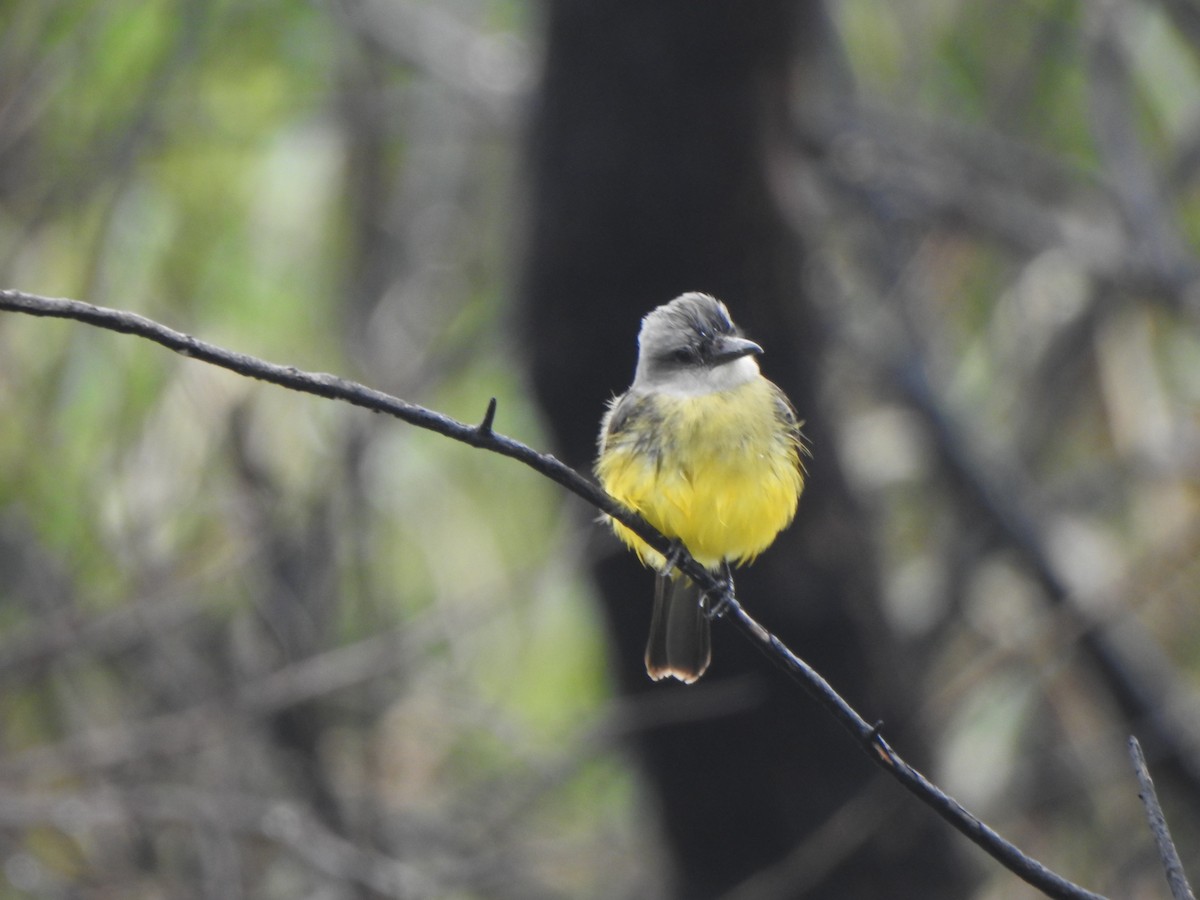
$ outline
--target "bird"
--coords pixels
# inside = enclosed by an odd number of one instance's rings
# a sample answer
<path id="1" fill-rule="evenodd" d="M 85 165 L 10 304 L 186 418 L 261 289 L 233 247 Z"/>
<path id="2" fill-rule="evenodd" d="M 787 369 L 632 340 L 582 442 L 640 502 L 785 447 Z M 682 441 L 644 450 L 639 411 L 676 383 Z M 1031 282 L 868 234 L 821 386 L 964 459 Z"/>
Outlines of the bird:
<path id="1" fill-rule="evenodd" d="M 707 293 L 687 292 L 647 313 L 640 324 L 636 370 L 629 390 L 611 400 L 601 422 L 595 473 L 602 487 L 623 506 L 635 512 L 732 589 L 731 567 L 752 562 L 793 521 L 806 478 L 802 458 L 808 451 L 795 410 L 782 390 L 762 375 L 757 359 L 765 351 L 736 328 L 724 303 Z M 710 616 L 719 611 L 721 599 L 706 596 L 691 579 L 675 570 L 673 557 L 653 549 L 621 522 L 608 518 L 617 537 L 657 574 L 645 660 L 647 675 L 656 681 L 670 677 L 690 685 L 703 675 L 711 661 Z"/>

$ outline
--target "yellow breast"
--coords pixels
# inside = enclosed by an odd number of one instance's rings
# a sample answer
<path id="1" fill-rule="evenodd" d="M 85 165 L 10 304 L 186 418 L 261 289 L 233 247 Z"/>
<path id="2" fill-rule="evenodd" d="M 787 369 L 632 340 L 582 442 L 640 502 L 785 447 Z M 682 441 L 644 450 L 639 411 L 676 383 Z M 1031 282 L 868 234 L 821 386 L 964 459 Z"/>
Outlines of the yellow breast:
<path id="1" fill-rule="evenodd" d="M 766 379 L 758 378 L 733 390 L 703 395 L 646 395 L 619 428 L 605 434 L 596 470 L 604 489 L 669 537 L 679 539 L 700 563 L 712 569 L 722 562 L 747 563 L 765 549 L 792 520 L 803 485 L 798 430 L 778 389 Z M 643 562 L 659 570 L 665 564 L 661 556 L 617 522 L 612 523 L 617 535 L 638 553 Z"/>

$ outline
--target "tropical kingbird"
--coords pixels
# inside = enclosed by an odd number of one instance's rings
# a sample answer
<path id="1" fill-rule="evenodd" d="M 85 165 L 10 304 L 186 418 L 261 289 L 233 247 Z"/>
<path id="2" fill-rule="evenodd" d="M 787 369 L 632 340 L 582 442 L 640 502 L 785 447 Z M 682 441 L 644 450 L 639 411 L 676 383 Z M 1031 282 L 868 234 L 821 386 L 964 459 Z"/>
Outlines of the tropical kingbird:
<path id="1" fill-rule="evenodd" d="M 650 312 L 642 321 L 636 370 L 630 390 L 612 401 L 602 423 L 596 472 L 605 490 L 672 540 L 681 543 L 696 561 L 728 580 L 731 566 L 753 561 L 793 519 L 804 481 L 801 429 L 790 401 L 777 386 L 762 376 L 756 358 L 763 348 L 740 335 L 723 303 L 704 293 L 687 293 Z M 687 576 L 672 571 L 672 562 L 613 519 L 615 534 L 658 574 L 645 662 L 649 676 L 656 681 L 669 676 L 691 684 L 703 674 L 711 659 L 708 599 Z"/>

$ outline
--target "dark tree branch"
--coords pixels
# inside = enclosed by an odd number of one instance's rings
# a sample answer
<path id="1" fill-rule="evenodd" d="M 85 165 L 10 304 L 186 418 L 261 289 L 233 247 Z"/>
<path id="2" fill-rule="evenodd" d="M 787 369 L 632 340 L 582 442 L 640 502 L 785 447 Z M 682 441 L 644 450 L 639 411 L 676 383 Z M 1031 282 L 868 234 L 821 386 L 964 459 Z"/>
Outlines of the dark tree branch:
<path id="1" fill-rule="evenodd" d="M 955 123 L 924 121 L 907 114 L 900 116 L 862 104 L 843 104 L 852 112 L 803 121 L 794 136 L 798 150 L 820 162 L 822 177 L 838 195 L 873 218 L 888 220 L 887 210 L 904 208 L 911 219 L 958 233 L 964 230 L 1021 257 L 1037 256 L 1049 248 L 1060 248 L 1100 286 L 1127 293 L 1142 294 L 1193 319 L 1200 313 L 1192 288 L 1200 277 L 1195 261 L 1173 241 L 1164 247 L 1142 234 L 1110 223 L 1129 219 L 1116 180 L 1073 169 L 995 131 L 966 129 Z M 850 139 L 865 161 L 859 172 L 836 164 L 837 149 Z M 1182 173 L 1188 171 L 1187 159 L 1176 164 Z M 1146 252 L 1148 243 L 1158 252 Z M 803 209 L 794 215 L 802 221 Z"/>
<path id="2" fill-rule="evenodd" d="M 518 441 L 493 431 L 494 399 L 480 425 L 470 425 L 335 375 L 305 372 L 290 366 L 281 366 L 216 346 L 169 328 L 139 315 L 67 299 L 48 298 L 12 290 L 0 290 L 0 308 L 40 316 L 73 319 L 115 331 L 144 337 L 177 352 L 262 381 L 384 413 L 466 444 L 516 459 L 565 488 L 629 528 L 664 555 L 673 549 L 669 541 L 642 519 L 621 506 L 594 483 L 549 454 L 542 454 Z M 970 813 L 902 759 L 882 737 L 879 725 L 870 725 L 816 672 L 752 617 L 730 595 L 723 616 L 796 682 L 855 737 L 867 756 L 999 863 L 1047 896 L 1064 900 L 1105 900 L 1102 896 L 1075 885 L 1032 859 Z M 687 554 L 678 552 L 677 567 L 708 592 L 721 592 L 725 585 Z"/>
<path id="3" fill-rule="evenodd" d="M 913 218 L 943 225 L 973 216 L 983 236 L 1027 258 L 1059 245 L 1084 269 L 1095 286 L 1088 308 L 1062 330 L 1043 357 L 1055 366 L 1050 382 L 1081 347 L 1091 347 L 1098 324 L 1118 310 L 1124 294 L 1146 292 L 1168 308 L 1196 316 L 1198 269 L 1162 225 L 1155 185 L 1135 136 L 1127 132 L 1130 101 L 1109 110 L 1127 85 L 1120 83 L 1097 93 L 1111 175 L 1100 182 L 988 132 L 965 132 L 943 123 L 900 120 L 862 110 L 844 122 L 812 122 L 800 133 L 811 153 L 827 153 L 841 133 L 861 133 L 871 156 L 871 179 L 851 179 L 831 165 L 827 180 L 857 205 L 870 209 L 892 193 L 921 210 Z M 1134 660 L 1118 633 L 1090 615 L 1060 571 L 1039 528 L 1027 476 L 1014 459 L 982 459 L 961 420 L 938 395 L 930 381 L 924 352 L 889 304 L 879 303 L 872 314 L 879 318 L 878 334 L 865 338 L 843 322 L 844 341 L 865 359 L 876 360 L 877 379 L 918 414 L 956 498 L 973 522 L 983 524 L 1014 551 L 1054 608 L 1064 610 L 1080 628 L 1078 642 L 1129 722 L 1135 722 L 1150 753 L 1194 804 L 1200 806 L 1200 756 L 1192 750 L 1194 728 L 1161 703 L 1169 672 Z M 1087 239 L 1088 229 L 1064 228 L 1063 221 L 1079 219 L 1077 201 L 1047 201 L 1041 196 L 1071 195 L 1071 186 L 1109 212 L 1094 218 L 1123 220 L 1124 226 L 1101 226 Z M 1102 32 L 1093 51 L 1106 77 L 1118 81 L 1111 33 Z M 890 277 L 889 291 L 906 292 L 902 260 Z M 888 248 L 870 247 L 882 259 L 900 232 L 888 232 Z M 939 155 L 942 144 L 954 147 L 954 160 Z M 1025 184 L 1006 173 L 1015 163 Z M 802 225 L 805 213 L 797 209 L 793 218 Z M 897 348 L 894 334 L 909 335 Z"/>
<path id="4" fill-rule="evenodd" d="M 1190 886 L 1176 847 L 1172 838 L 1158 799 L 1141 747 L 1136 737 L 1130 736 L 1129 741 L 1129 750 L 1139 784 L 1139 797 L 1142 801 L 1146 811 L 1150 827 L 1174 900 L 1195 900 L 1195 896 Z"/>
<path id="5" fill-rule="evenodd" d="M 1162 703 L 1163 686 L 1146 666 L 1134 666 L 1119 644 L 1085 613 L 1075 601 L 1071 589 L 1058 570 L 1035 523 L 1018 468 L 1011 464 L 1000 467 L 1010 476 L 1004 484 L 989 476 L 989 466 L 982 463 L 957 423 L 936 396 L 918 360 L 911 359 L 891 370 L 891 380 L 923 419 L 948 473 L 976 514 L 989 524 L 1014 550 L 1055 607 L 1066 610 L 1084 626 L 1079 637 L 1080 644 L 1129 721 L 1139 723 L 1153 755 L 1175 775 L 1193 803 L 1200 804 L 1200 760 L 1181 736 L 1179 724 L 1171 721 L 1169 712 Z"/>
<path id="6" fill-rule="evenodd" d="M 374 896 L 396 898 L 443 896 L 447 886 L 432 880 L 423 867 L 359 846 L 334 833 L 303 808 L 274 799 L 168 785 L 159 785 L 123 790 L 110 788 L 53 796 L 41 791 L 0 791 L 0 829 L 48 826 L 75 829 L 91 826 L 127 829 L 135 820 L 161 826 L 217 827 L 242 836 L 266 841 L 283 848 L 310 867 L 336 880 L 368 888 Z"/>
<path id="7" fill-rule="evenodd" d="M 70 299 L 49 298 L 11 290 L 0 290 L 0 308 L 37 316 L 72 319 L 117 332 L 146 338 L 178 353 L 248 377 L 322 397 L 341 400 L 366 409 L 387 414 L 477 448 L 486 449 L 518 460 L 627 526 L 665 555 L 671 549 L 668 541 L 637 516 L 630 513 L 588 479 L 554 458 L 492 430 L 494 415 L 491 405 L 479 426 L 467 424 L 352 381 L 331 374 L 302 371 L 294 367 L 275 364 L 208 343 L 134 313 L 94 305 Z M 690 560 L 680 568 L 704 584 L 711 578 L 703 568 Z"/>
<path id="8" fill-rule="evenodd" d="M 139 760 L 174 755 L 199 746 L 219 731 L 220 723 L 230 717 L 246 720 L 262 719 L 279 714 L 305 702 L 390 673 L 412 662 L 422 648 L 430 646 L 435 629 L 428 623 L 407 621 L 402 628 L 391 629 L 357 642 L 305 657 L 239 686 L 237 690 L 208 696 L 181 710 L 155 715 L 135 722 L 91 727 L 54 744 L 42 744 L 6 755 L 0 762 L 0 780 L 51 780 L 100 772 Z"/>
<path id="9" fill-rule="evenodd" d="M 741 632 L 752 640 L 773 663 L 784 671 L 856 738 L 860 746 L 869 757 L 956 829 L 1015 874 L 1050 897 L 1058 898 L 1102 900 L 1101 895 L 1088 891 L 1061 877 L 1015 847 L 903 760 L 890 746 L 881 734 L 882 723 L 869 724 L 814 670 L 755 620 L 735 601 L 731 601 L 727 615 L 737 623 Z"/>

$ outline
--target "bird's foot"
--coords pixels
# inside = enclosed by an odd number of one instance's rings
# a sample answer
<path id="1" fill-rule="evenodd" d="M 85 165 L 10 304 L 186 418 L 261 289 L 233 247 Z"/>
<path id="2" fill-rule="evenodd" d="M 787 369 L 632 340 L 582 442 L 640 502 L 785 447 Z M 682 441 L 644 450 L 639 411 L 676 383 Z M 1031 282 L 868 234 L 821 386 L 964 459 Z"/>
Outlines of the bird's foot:
<path id="1" fill-rule="evenodd" d="M 668 575 L 678 568 L 678 564 L 686 552 L 686 548 L 680 539 L 675 538 L 670 540 L 670 545 L 668 550 L 664 557 L 665 563 L 661 574 Z"/>
<path id="2" fill-rule="evenodd" d="M 735 601 L 734 584 L 730 567 L 727 562 L 722 564 L 722 572 L 717 578 L 718 585 L 715 589 L 704 593 L 701 601 L 706 615 L 711 620 L 723 617 Z"/>

